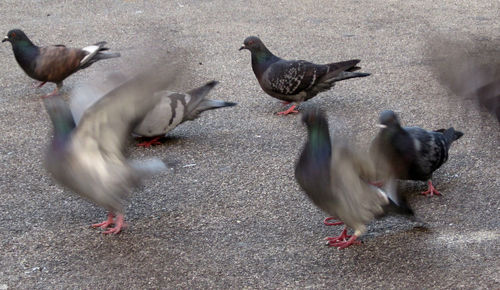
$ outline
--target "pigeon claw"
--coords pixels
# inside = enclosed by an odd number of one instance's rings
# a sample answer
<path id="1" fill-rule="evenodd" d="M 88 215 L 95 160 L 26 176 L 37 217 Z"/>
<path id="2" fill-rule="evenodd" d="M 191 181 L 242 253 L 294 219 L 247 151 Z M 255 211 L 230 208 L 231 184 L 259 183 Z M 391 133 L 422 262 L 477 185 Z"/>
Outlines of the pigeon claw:
<path id="1" fill-rule="evenodd" d="M 323 223 L 327 226 L 335 226 L 342 225 L 345 224 L 341 221 L 335 222 L 328 222 L 331 220 L 337 220 L 337 218 L 333 217 L 328 217 L 324 219 Z"/>
<path id="2" fill-rule="evenodd" d="M 329 246 L 332 247 L 337 247 L 340 251 L 340 249 L 344 249 L 352 245 L 356 244 L 360 244 L 362 243 L 358 240 L 356 235 L 353 235 L 347 240 L 336 242 L 329 242 Z"/>
<path id="3" fill-rule="evenodd" d="M 102 234 L 116 234 L 121 233 L 122 229 L 126 227 L 123 214 L 117 214 L 116 217 L 115 221 L 113 221 L 114 215 L 113 213 L 108 213 L 108 219 L 105 221 L 101 223 L 91 225 L 93 226 L 91 227 L 99 227 L 103 229 L 107 229 L 110 225 L 114 224 L 116 226 L 114 227 L 109 229 L 103 232 Z"/>
<path id="4" fill-rule="evenodd" d="M 296 106 L 297 105 L 292 105 L 290 108 L 285 111 L 279 112 L 278 111 L 277 115 L 285 115 L 299 113 L 298 110 L 295 110 Z"/>
<path id="5" fill-rule="evenodd" d="M 137 146 L 141 147 L 148 148 L 154 145 L 159 145 L 163 144 L 158 140 L 162 137 L 155 137 L 151 139 L 137 144 Z"/>
<path id="6" fill-rule="evenodd" d="M 325 240 L 326 240 L 328 245 L 331 246 L 334 244 L 341 242 L 346 242 L 352 236 L 347 234 L 347 227 L 345 227 L 341 233 L 340 236 L 336 237 L 326 237 Z"/>
<path id="7" fill-rule="evenodd" d="M 431 197 L 435 195 L 442 195 L 439 191 L 438 192 L 434 186 L 433 187 L 432 181 L 429 180 L 428 183 L 428 190 L 424 192 L 421 192 L 422 195 L 427 195 L 425 196 Z"/>

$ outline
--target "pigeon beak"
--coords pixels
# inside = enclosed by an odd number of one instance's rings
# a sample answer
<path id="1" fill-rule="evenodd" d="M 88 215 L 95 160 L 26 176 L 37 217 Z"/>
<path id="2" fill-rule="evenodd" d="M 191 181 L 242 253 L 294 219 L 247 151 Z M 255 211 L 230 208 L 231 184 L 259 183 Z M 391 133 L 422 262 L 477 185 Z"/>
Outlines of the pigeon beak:
<path id="1" fill-rule="evenodd" d="M 244 45 L 242 45 L 239 49 L 239 51 L 244 50 L 242 49 L 246 49 L 248 48 Z"/>
<path id="2" fill-rule="evenodd" d="M 383 128 L 387 128 L 387 125 L 381 124 L 376 124 L 376 126 L 383 129 Z"/>
<path id="3" fill-rule="evenodd" d="M 2 43 L 8 41 L 9 41 L 9 40 L 8 36 L 5 36 L 2 41 Z"/>

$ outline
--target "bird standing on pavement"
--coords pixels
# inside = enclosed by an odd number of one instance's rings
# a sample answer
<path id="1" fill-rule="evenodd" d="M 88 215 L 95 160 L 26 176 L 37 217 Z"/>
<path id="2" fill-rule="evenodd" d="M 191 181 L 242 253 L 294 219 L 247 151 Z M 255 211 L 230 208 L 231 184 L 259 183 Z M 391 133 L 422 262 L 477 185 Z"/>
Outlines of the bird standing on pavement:
<path id="1" fill-rule="evenodd" d="M 153 138 L 138 144 L 140 146 L 148 147 L 152 145 L 162 144 L 158 140 L 182 123 L 189 120 L 194 120 L 199 117 L 202 112 L 225 107 L 235 106 L 236 103 L 217 100 L 206 99 L 208 93 L 219 83 L 216 81 L 210 81 L 204 85 L 184 93 L 181 93 L 164 90 L 154 92 L 155 95 L 160 96 L 159 102 L 153 106 L 140 123 L 133 129 L 133 134 L 142 137 L 151 137 Z M 85 109 L 99 99 L 112 89 L 122 83 L 127 79 L 125 75 L 121 75 L 114 73 L 104 78 L 77 86 L 71 93 L 71 108 L 74 118 L 77 123 Z M 150 97 L 146 95 L 141 95 L 145 98 Z"/>
<path id="2" fill-rule="evenodd" d="M 57 94 L 63 84 L 63 80 L 77 71 L 88 67 L 99 60 L 119 57 L 120 53 L 111 53 L 103 52 L 109 49 L 105 47 L 106 42 L 99 42 L 95 44 L 81 49 L 77 48 L 68 48 L 63 45 L 56 45 L 43 47 L 39 47 L 33 44 L 23 31 L 18 29 L 14 29 L 9 31 L 7 35 L 1 42 L 9 41 L 12 45 L 14 55 L 18 63 L 28 76 L 34 79 L 42 82 L 38 87 L 42 86 L 47 82 L 51 82 L 56 83 L 56 89 L 50 94 L 44 97 L 48 97 Z"/>
<path id="3" fill-rule="evenodd" d="M 370 76 L 366 73 L 354 72 L 360 69 L 357 65 L 361 60 L 351 60 L 340 62 L 321 65 L 312 63 L 304 60 L 285 60 L 278 57 L 268 50 L 261 40 L 257 37 L 251 36 L 245 39 L 243 45 L 240 49 L 248 49 L 251 53 L 252 68 L 257 79 L 262 89 L 271 96 L 280 100 L 284 101 L 284 104 L 295 103 L 288 110 L 277 113 L 280 115 L 286 115 L 292 113 L 299 113 L 295 109 L 298 104 L 314 97 L 319 93 L 326 91 L 332 88 L 337 81 L 353 78 Z"/>
<path id="4" fill-rule="evenodd" d="M 408 215 L 414 214 L 402 197 L 398 196 L 395 190 L 395 185 L 390 179 L 383 190 L 368 183 L 375 176 L 375 168 L 370 158 L 360 152 L 356 152 L 341 139 L 336 137 L 331 141 L 327 119 L 323 112 L 315 108 L 304 113 L 302 121 L 307 125 L 308 138 L 296 165 L 295 176 L 299 184 L 315 205 L 340 221 L 334 224 L 339 225 L 345 223 L 345 227 L 340 236 L 327 238 L 329 245 L 342 249 L 359 242 L 355 240 L 366 231 L 366 224 L 372 220 L 393 212 Z M 347 227 L 354 228 L 353 236 L 347 234 Z"/>
<path id="5" fill-rule="evenodd" d="M 77 126 L 67 105 L 58 95 L 51 98 L 44 98 L 44 104 L 54 126 L 54 135 L 46 157 L 46 168 L 58 182 L 87 199 L 109 210 L 108 219 L 102 223 L 94 224 L 93 227 L 109 228 L 112 224 L 116 226 L 104 232 L 118 234 L 124 226 L 124 203 L 126 198 L 135 186 L 145 177 L 158 171 L 166 169 L 165 163 L 157 159 L 146 161 L 129 161 L 125 155 L 126 141 L 130 136 L 133 129 L 160 100 L 161 96 L 153 93 L 173 79 L 173 72 L 159 72 L 153 69 L 135 77 L 114 89 L 86 110 Z"/>
<path id="6" fill-rule="evenodd" d="M 421 194 L 432 196 L 441 194 L 434 187 L 431 180 L 433 172 L 448 160 L 448 152 L 452 143 L 456 140 L 463 136 L 462 132 L 456 130 L 452 127 L 448 129 L 441 129 L 434 131 L 428 131 L 418 127 L 402 127 L 396 114 L 390 110 L 386 110 L 381 113 L 379 118 L 381 130 L 372 142 L 370 152 L 378 168 L 392 176 L 398 179 L 428 181 L 428 190 Z"/>

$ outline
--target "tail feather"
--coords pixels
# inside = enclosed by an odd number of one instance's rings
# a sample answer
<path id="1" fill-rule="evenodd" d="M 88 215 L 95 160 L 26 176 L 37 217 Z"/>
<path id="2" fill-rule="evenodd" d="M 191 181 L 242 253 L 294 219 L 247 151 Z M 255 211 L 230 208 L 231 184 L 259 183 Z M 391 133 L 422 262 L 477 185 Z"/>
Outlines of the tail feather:
<path id="1" fill-rule="evenodd" d="M 235 106 L 238 104 L 233 102 L 229 102 L 218 100 L 212 100 L 204 99 L 199 105 L 197 108 L 197 109 L 200 113 L 204 111 L 209 110 L 225 107 Z"/>
<path id="2" fill-rule="evenodd" d="M 386 214 L 393 213 L 401 214 L 406 215 L 414 215 L 413 211 L 407 202 L 406 198 L 397 192 L 397 185 L 395 180 L 391 179 L 385 183 L 383 190 L 378 188 L 377 189 L 387 197 L 390 203 L 384 207 L 384 211 Z"/>
<path id="3" fill-rule="evenodd" d="M 435 132 L 439 132 L 443 134 L 447 143 L 450 144 L 454 141 L 455 141 L 462 137 L 465 134 L 460 131 L 455 130 L 453 127 L 451 127 L 447 129 L 440 129 L 433 131 Z"/>

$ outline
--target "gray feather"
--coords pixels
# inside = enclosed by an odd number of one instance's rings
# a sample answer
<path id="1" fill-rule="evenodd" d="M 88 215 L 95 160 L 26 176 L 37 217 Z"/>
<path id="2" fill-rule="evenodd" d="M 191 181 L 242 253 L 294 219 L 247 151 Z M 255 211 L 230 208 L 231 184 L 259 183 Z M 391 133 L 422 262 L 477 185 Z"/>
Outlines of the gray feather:
<path id="1" fill-rule="evenodd" d="M 175 73 L 155 68 L 142 73 L 112 90 L 88 108 L 84 113 L 77 127 L 70 131 L 65 124 L 74 121 L 64 116 L 69 114 L 69 108 L 58 96 L 44 99 L 44 103 L 55 127 L 55 134 L 46 158 L 46 165 L 48 170 L 54 177 L 58 181 L 82 196 L 115 213 L 123 213 L 125 200 L 132 189 L 144 175 L 145 169 L 138 170 L 130 164 L 125 155 L 125 146 L 135 125 L 158 103 L 161 96 L 157 96 L 153 92 L 173 81 Z M 143 93 L 150 97 L 142 97 Z"/>

